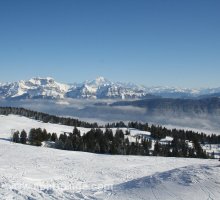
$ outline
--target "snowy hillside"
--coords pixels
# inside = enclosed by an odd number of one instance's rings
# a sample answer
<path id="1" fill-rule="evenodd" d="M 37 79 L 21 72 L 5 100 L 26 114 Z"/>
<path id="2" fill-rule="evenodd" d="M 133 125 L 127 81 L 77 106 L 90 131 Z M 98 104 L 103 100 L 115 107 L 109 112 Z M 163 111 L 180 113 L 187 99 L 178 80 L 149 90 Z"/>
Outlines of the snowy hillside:
<path id="1" fill-rule="evenodd" d="M 44 123 L 43 122 L 34 120 L 29 118 L 16 115 L 0 115 L 0 138 L 2 138 L 10 140 L 11 136 L 12 136 L 12 132 L 17 131 L 21 132 L 24 129 L 27 133 L 29 132 L 31 128 L 38 128 L 45 129 L 49 132 L 51 133 L 55 133 L 59 136 L 61 134 L 65 133 L 69 133 L 73 131 L 73 127 L 58 124 Z M 129 135 L 125 135 L 125 136 L 129 141 L 130 142 L 134 142 L 138 141 L 140 143 L 143 138 L 152 141 L 152 145 L 151 150 L 154 150 L 154 146 L 156 142 L 151 136 L 151 133 L 146 131 L 142 131 L 137 129 L 131 128 L 119 128 L 124 132 L 129 131 Z M 220 145 L 216 144 L 205 144 L 200 146 L 210 155 L 215 154 L 215 158 L 219 158 L 220 156 Z M 168 136 L 165 138 L 163 138 L 158 142 L 163 145 L 169 144 L 171 141 L 172 143 L 173 138 Z M 82 135 L 86 133 L 91 130 L 90 128 L 78 127 L 77 127 L 81 134 Z M 190 148 L 194 145 L 191 142 L 187 141 L 187 142 Z M 114 135 L 116 132 L 117 128 L 111 128 Z M 103 131 L 105 131 L 105 128 L 102 128 Z"/>
<path id="2" fill-rule="evenodd" d="M 28 132 L 29 132 L 31 128 L 39 128 L 46 129 L 48 132 L 53 133 L 57 133 L 58 135 L 65 132 L 71 132 L 73 131 L 73 127 L 69 126 L 55 124 L 45 123 L 24 117 L 13 115 L 3 116 L 5 115 L 0 115 L 0 137 L 9 138 L 12 130 L 18 131 L 22 131 L 23 129 Z M 79 129 L 82 134 L 88 132 L 89 129 L 81 127 L 79 127 Z"/>
<path id="3" fill-rule="evenodd" d="M 4 200 L 13 199 L 89 199 L 126 199 L 150 199 L 154 200 L 161 199 L 165 200 L 176 199 L 195 199 L 200 200 L 211 199 L 216 200 L 220 198 L 220 169 L 218 161 L 214 160 L 187 159 L 179 158 L 146 157 L 134 156 L 118 156 L 102 155 L 79 152 L 73 152 L 57 150 L 48 148 L 28 146 L 29 145 L 14 144 L 4 140 L 0 140 L 0 169 L 1 173 L 0 180 L 0 199 Z"/>
<path id="4" fill-rule="evenodd" d="M 31 128 L 38 128 L 45 129 L 50 133 L 55 133 L 59 136 L 60 134 L 73 132 L 74 127 L 62 125 L 57 124 L 45 123 L 31 119 L 29 118 L 16 115 L 10 115 L 6 116 L 4 115 L 0 115 L 0 138 L 2 138 L 10 140 L 12 135 L 12 132 L 17 131 L 22 132 L 20 131 L 24 130 L 28 133 L 29 132 Z M 124 133 L 129 130 L 130 134 L 131 135 L 124 136 L 129 139 L 130 142 L 136 142 L 136 137 L 142 135 L 146 137 L 150 137 L 151 133 L 146 131 L 141 131 L 136 129 L 130 128 L 120 128 Z M 81 134 L 82 135 L 86 133 L 91 130 L 90 128 L 78 127 L 77 128 Z M 111 128 L 114 135 L 116 132 L 117 128 Z M 103 132 L 106 128 L 102 128 Z"/>
<path id="5" fill-rule="evenodd" d="M 22 80 L 17 82 L 11 83 L 4 83 L 0 84 L 0 98 L 15 99 L 55 99 L 71 98 L 78 99 L 137 99 L 155 96 L 177 98 L 196 97 L 200 95 L 204 95 L 217 94 L 220 92 L 220 88 L 191 89 L 189 88 L 167 87 L 151 87 L 143 86 L 131 83 L 112 82 L 103 77 L 99 77 L 94 80 L 90 81 L 86 81 L 82 83 L 69 84 L 65 84 L 56 82 L 53 78 L 47 77 L 49 78 L 33 78 L 27 81 Z"/>
<path id="6" fill-rule="evenodd" d="M 45 128 L 50 132 L 63 133 L 72 131 L 72 127 L 67 126 L 44 123 L 23 117 L 12 115 L 8 116 L 0 116 L 0 199 L 4 200 L 13 199 L 38 199 L 105 199 L 119 200 L 136 199 L 150 199 L 154 200 L 163 199 L 193 199 L 200 200 L 211 199 L 216 200 L 220 198 L 220 166 L 218 160 L 193 159 L 139 156 L 116 156 L 86 153 L 82 152 L 65 151 L 42 147 L 37 147 L 26 145 L 12 143 L 9 141 L 11 129 L 20 130 L 24 129 L 27 131 L 31 128 Z M 150 136 L 150 132 L 139 131 L 135 129 L 130 129 L 131 133 L 131 137 L 140 134 Z M 89 130 L 85 128 L 79 128 L 82 133 Z M 167 138 L 164 140 L 169 140 L 172 138 Z"/>
<path id="7" fill-rule="evenodd" d="M 11 136 L 11 131 L 17 131 L 17 130 L 21 132 L 23 129 L 27 132 L 29 132 L 31 128 L 37 128 L 46 129 L 48 132 L 53 133 L 61 134 L 65 132 L 68 133 L 72 132 L 74 127 L 62 125 L 57 124 L 45 123 L 31 119 L 29 118 L 16 115 L 10 115 L 4 116 L 6 115 L 0 115 L 0 138 L 4 137 L 9 139 Z M 124 133 L 127 129 L 130 133 L 130 137 L 138 136 L 139 135 L 143 135 L 150 136 L 150 133 L 146 131 L 141 131 L 136 129 L 126 128 L 120 128 Z M 87 133 L 91 128 L 77 127 L 81 134 Z M 112 128 L 113 134 L 116 132 L 117 128 Z"/>

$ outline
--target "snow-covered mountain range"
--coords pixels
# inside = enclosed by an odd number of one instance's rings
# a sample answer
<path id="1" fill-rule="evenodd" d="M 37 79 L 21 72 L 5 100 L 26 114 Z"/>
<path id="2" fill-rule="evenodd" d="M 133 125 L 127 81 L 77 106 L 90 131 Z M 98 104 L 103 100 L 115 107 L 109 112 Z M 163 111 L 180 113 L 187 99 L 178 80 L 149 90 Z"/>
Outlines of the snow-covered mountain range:
<path id="1" fill-rule="evenodd" d="M 148 98 L 156 96 L 162 97 L 179 98 L 186 98 L 197 97 L 201 95 L 211 95 L 220 93 L 220 88 L 191 89 L 187 88 L 167 87 L 149 87 L 138 85 L 131 83 L 112 82 L 102 77 L 99 77 L 94 80 L 90 81 L 86 81 L 82 83 L 66 84 L 56 82 L 53 78 L 48 77 L 46 78 L 33 78 L 27 81 L 22 80 L 17 82 L 9 83 L 4 83 L 0 84 L 0 99 L 39 99 L 43 98 L 48 99 L 61 99 L 65 98 L 90 99 L 139 99 Z"/>

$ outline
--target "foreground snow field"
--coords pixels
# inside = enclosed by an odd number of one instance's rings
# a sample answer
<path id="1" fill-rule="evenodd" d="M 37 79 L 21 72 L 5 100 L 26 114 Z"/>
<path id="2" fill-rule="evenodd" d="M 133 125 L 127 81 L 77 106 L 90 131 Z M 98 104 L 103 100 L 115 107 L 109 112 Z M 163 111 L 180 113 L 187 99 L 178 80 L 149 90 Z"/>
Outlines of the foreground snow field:
<path id="1" fill-rule="evenodd" d="M 165 200 L 180 199 L 196 199 L 200 200 L 213 199 L 220 200 L 220 163 L 216 160 L 191 159 L 181 158 L 150 157 L 132 156 L 120 156 L 102 155 L 80 152 L 65 151 L 47 148 L 11 143 L 8 139 L 10 136 L 10 128 L 21 129 L 29 127 L 32 128 L 35 122 L 36 127 L 40 127 L 45 128 L 52 132 L 50 128 L 57 132 L 67 131 L 62 128 L 69 128 L 71 132 L 73 128 L 59 125 L 45 124 L 21 117 L 13 116 L 4 117 L 0 115 L 0 199 L 38 199 L 122 199 L 147 199 L 156 200 L 161 199 Z"/>
<path id="2" fill-rule="evenodd" d="M 149 157 L 129 156 L 119 156 L 101 155 L 79 152 L 71 152 L 39 147 L 11 143 L 8 141 L 0 140 L 0 199 L 200 199 L 220 199 L 220 167 L 218 161 L 214 160 L 191 159 L 175 158 Z"/>

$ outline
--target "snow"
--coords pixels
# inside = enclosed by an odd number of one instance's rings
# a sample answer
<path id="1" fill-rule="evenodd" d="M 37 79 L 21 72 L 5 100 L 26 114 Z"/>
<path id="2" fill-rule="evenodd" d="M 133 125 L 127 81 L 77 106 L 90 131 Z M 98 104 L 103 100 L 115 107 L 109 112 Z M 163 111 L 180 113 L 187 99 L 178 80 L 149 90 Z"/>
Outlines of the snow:
<path id="1" fill-rule="evenodd" d="M 168 87 L 150 87 L 139 85 L 133 83 L 129 83 L 113 82 L 103 77 L 99 77 L 94 80 L 90 81 L 86 81 L 82 83 L 68 84 L 60 83 L 56 82 L 53 78 L 49 77 L 43 78 L 42 77 L 31 78 L 31 79 L 27 81 L 22 80 L 17 82 L 0 84 L 0 88 L 1 98 L 27 98 L 27 96 L 30 98 L 41 98 L 45 97 L 55 99 L 63 99 L 67 97 L 73 98 L 90 99 L 137 99 L 142 98 L 149 94 L 157 95 L 165 97 L 179 97 L 183 96 L 194 97 L 201 95 L 218 93 L 220 90 L 220 88 L 208 88 L 192 89 L 188 88 Z"/>
<path id="2" fill-rule="evenodd" d="M 31 128 L 38 128 L 45 129 L 48 131 L 46 132 L 54 133 L 54 132 L 58 134 L 59 135 L 65 132 L 70 133 L 68 132 L 72 132 L 74 127 L 63 125 L 58 124 L 44 123 L 40 121 L 36 121 L 36 120 L 21 116 L 14 115 L 10 115 L 4 116 L 6 115 L 0 115 L 0 137 L 4 136 L 5 137 L 9 137 L 11 133 L 11 130 L 22 131 L 23 129 L 27 132 L 29 132 Z M 139 135 L 143 135 L 150 136 L 151 132 L 141 131 L 136 129 L 130 128 L 120 128 L 124 133 L 128 130 L 129 131 L 131 136 L 134 137 Z M 81 134 L 84 134 L 91 130 L 90 128 L 78 127 L 76 127 L 80 130 Z M 114 135 L 115 133 L 118 128 L 112 128 L 112 131 Z M 103 132 L 106 128 L 102 128 Z"/>
<path id="3" fill-rule="evenodd" d="M 160 140 L 160 142 L 172 142 L 173 140 L 173 138 L 172 137 L 166 136 L 166 137 Z"/>
<path id="4" fill-rule="evenodd" d="M 199 200 L 212 199 L 216 200 L 220 199 L 220 163 L 216 160 L 195 159 L 177 158 L 156 157 L 138 156 L 119 156 L 95 154 L 81 152 L 65 151 L 43 147 L 37 147 L 26 145 L 11 143 L 8 139 L 12 128 L 20 130 L 35 127 L 45 128 L 49 131 L 53 132 L 72 131 L 72 127 L 51 124 L 47 124 L 22 117 L 11 115 L 7 116 L 0 116 L 0 200 L 17 199 L 35 199 L 39 200 L 48 199 L 107 199 L 114 200 L 141 199 L 162 200 L 182 199 Z M 134 134 L 139 132 L 135 130 Z M 81 131 L 86 129 L 80 128 Z"/>
<path id="5" fill-rule="evenodd" d="M 0 91 L 2 90 L 4 91 L 3 96 L 4 97 L 8 97 L 12 98 L 19 97 L 26 94 L 26 95 L 30 95 L 30 97 L 35 97 L 40 96 L 42 95 L 46 97 L 50 97 L 59 99 L 60 98 L 64 98 L 65 93 L 67 92 L 70 86 L 68 85 L 56 82 L 53 78 L 49 77 L 45 78 L 41 78 L 40 77 L 36 78 L 31 78 L 30 80 L 26 81 L 20 80 L 22 81 L 6 84 L 0 87 Z"/>
<path id="6" fill-rule="evenodd" d="M 140 135 L 149 136 L 151 135 L 151 133 L 146 131 L 142 131 L 132 128 L 127 129 L 129 130 L 132 136 Z"/>
<path id="7" fill-rule="evenodd" d="M 214 157 L 220 159 L 220 144 L 206 144 L 202 145 L 203 150 L 205 150 L 209 155 L 213 155 L 214 153 Z"/>
<path id="8" fill-rule="evenodd" d="M 46 129 L 48 132 L 53 133 L 57 133 L 58 135 L 64 132 L 72 132 L 74 127 L 56 124 L 45 123 L 24 117 L 20 116 L 12 115 L 4 116 L 6 115 L 0 115 L 0 135 L 1 139 L 3 137 L 7 138 L 10 137 L 11 131 L 13 129 L 17 131 L 22 131 L 23 129 L 27 132 L 29 132 L 31 128 L 39 128 Z M 81 133 L 82 134 L 83 134 L 89 131 L 91 129 L 80 127 L 78 127 Z"/>
<path id="9" fill-rule="evenodd" d="M 0 199 L 98 199 L 179 199 L 209 199 L 220 199 L 220 176 L 219 178 L 220 169 L 216 160 L 209 160 L 174 158 L 151 157 L 131 156 L 121 156 L 101 155 L 79 152 L 72 152 L 40 147 L 36 147 L 25 145 L 11 143 L 8 141 L 0 140 Z"/>

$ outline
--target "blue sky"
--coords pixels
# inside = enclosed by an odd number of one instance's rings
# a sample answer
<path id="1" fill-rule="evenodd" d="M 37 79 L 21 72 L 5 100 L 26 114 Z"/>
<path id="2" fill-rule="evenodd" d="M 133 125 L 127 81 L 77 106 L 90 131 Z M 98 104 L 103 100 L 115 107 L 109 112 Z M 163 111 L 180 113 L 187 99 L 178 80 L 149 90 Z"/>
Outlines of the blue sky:
<path id="1" fill-rule="evenodd" d="M 98 0 L 1 0 L 0 5 L 0 82 L 27 79 L 36 76 L 51 76 L 61 82 L 78 82 L 88 79 L 93 79 L 98 76 L 103 76 L 111 80 L 133 82 L 148 85 L 161 85 L 191 87 L 215 87 L 220 86 L 220 0 L 214 0 Z"/>

